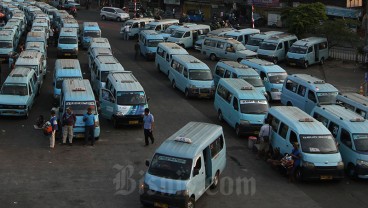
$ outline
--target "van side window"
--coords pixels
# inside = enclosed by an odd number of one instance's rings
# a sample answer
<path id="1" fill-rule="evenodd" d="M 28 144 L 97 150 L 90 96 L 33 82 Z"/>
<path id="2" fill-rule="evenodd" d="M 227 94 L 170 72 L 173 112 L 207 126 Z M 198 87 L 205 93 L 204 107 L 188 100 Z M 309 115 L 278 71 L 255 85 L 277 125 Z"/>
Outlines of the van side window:
<path id="1" fill-rule="evenodd" d="M 234 96 L 233 103 L 234 110 L 238 111 L 239 109 L 238 103 L 238 99 L 235 97 Z"/>
<path id="2" fill-rule="evenodd" d="M 188 71 L 185 67 L 183 71 L 183 76 L 186 78 L 188 78 Z"/>
<path id="3" fill-rule="evenodd" d="M 342 103 L 341 101 L 342 106 L 344 106 L 344 107 L 349 109 L 353 111 L 354 111 L 355 107 L 347 103 Z"/>
<path id="4" fill-rule="evenodd" d="M 328 121 L 328 119 L 317 113 L 314 113 L 313 117 L 320 122 L 325 126 L 327 127 Z"/>
<path id="5" fill-rule="evenodd" d="M 266 77 L 266 76 L 265 72 L 260 72 L 260 76 L 263 81 Z"/>
<path id="6" fill-rule="evenodd" d="M 215 71 L 215 74 L 221 77 L 225 76 L 224 75 L 225 69 L 221 67 L 218 66 Z"/>
<path id="7" fill-rule="evenodd" d="M 224 78 L 230 78 L 231 74 L 232 73 L 228 70 L 227 70 L 224 75 Z"/>
<path id="8" fill-rule="evenodd" d="M 308 90 L 308 99 L 314 102 L 315 104 L 317 102 L 316 97 L 314 92 L 310 90 Z"/>
<path id="9" fill-rule="evenodd" d="M 295 93 L 296 93 L 298 85 L 297 83 L 296 83 L 291 80 L 287 80 L 286 85 L 286 89 L 287 89 Z"/>
<path id="10" fill-rule="evenodd" d="M 170 60 L 169 55 L 165 50 L 164 55 L 164 57 L 166 53 L 166 61 L 169 62 Z"/>
<path id="11" fill-rule="evenodd" d="M 360 115 L 364 118 L 366 117 L 366 111 L 364 111 L 360 109 L 357 108 L 355 111 L 356 113 Z"/>
<path id="12" fill-rule="evenodd" d="M 341 142 L 350 148 L 352 148 L 352 143 L 350 135 L 350 133 L 344 129 L 342 129 L 341 132 L 340 138 Z"/>
<path id="13" fill-rule="evenodd" d="M 217 138 L 214 142 L 210 144 L 211 156 L 213 158 L 222 150 L 224 145 L 224 141 L 222 135 L 221 136 Z"/>
<path id="14" fill-rule="evenodd" d="M 326 43 L 328 42 L 321 42 L 323 43 L 319 43 L 319 48 L 320 50 L 325 49 L 326 49 L 328 44 Z"/>
<path id="15" fill-rule="evenodd" d="M 164 52 L 162 48 L 158 47 L 157 50 L 157 54 L 162 57 L 165 57 L 162 55 L 164 55 L 163 51 Z"/>
<path id="16" fill-rule="evenodd" d="M 230 77 L 234 78 L 238 78 L 238 75 L 236 73 L 232 73 L 232 76 Z"/>
<path id="17" fill-rule="evenodd" d="M 190 32 L 189 31 L 185 33 L 183 37 L 183 38 L 190 37 Z"/>
<path id="18" fill-rule="evenodd" d="M 288 130 L 289 127 L 287 125 L 283 123 L 282 124 L 281 122 L 279 131 L 278 133 L 282 138 L 286 139 L 286 137 Z"/>
<path id="19" fill-rule="evenodd" d="M 277 47 L 277 50 L 282 49 L 282 43 L 279 43 Z"/>
<path id="20" fill-rule="evenodd" d="M 339 128 L 340 127 L 336 124 L 332 122 L 331 121 L 328 127 L 328 128 L 332 135 L 336 138 L 338 134 Z"/>
<path id="21" fill-rule="evenodd" d="M 299 87 L 297 93 L 299 95 L 304 97 L 306 92 L 306 87 L 302 85 L 299 85 Z"/>
<path id="22" fill-rule="evenodd" d="M 158 25 L 155 30 L 157 31 L 161 31 L 161 25 Z"/>
<path id="23" fill-rule="evenodd" d="M 30 81 L 28 84 L 28 94 L 31 95 L 32 95 L 32 89 Z"/>
<path id="24" fill-rule="evenodd" d="M 201 157 L 199 157 L 196 162 L 194 169 L 196 169 L 200 170 L 201 168 Z"/>
<path id="25" fill-rule="evenodd" d="M 35 86 L 37 82 L 37 75 L 34 73 L 32 77 L 32 81 Z"/>
<path id="26" fill-rule="evenodd" d="M 271 121 L 271 126 L 273 130 L 273 131 L 277 132 L 280 121 L 280 120 L 274 117 L 273 117 Z"/>
<path id="27" fill-rule="evenodd" d="M 138 28 L 138 23 L 134 23 L 132 26 L 132 28 Z"/>
<path id="28" fill-rule="evenodd" d="M 290 133 L 289 139 L 291 144 L 297 143 L 298 142 L 296 133 L 295 132 L 291 130 Z"/>
<path id="29" fill-rule="evenodd" d="M 243 36 L 241 35 L 238 37 L 238 41 L 241 42 L 243 41 Z"/>
<path id="30" fill-rule="evenodd" d="M 223 49 L 224 47 L 224 42 L 219 41 L 217 44 L 217 48 Z"/>
<path id="31" fill-rule="evenodd" d="M 227 97 L 229 93 L 228 90 L 221 85 L 219 85 L 217 89 L 217 94 L 225 100 L 226 100 Z"/>
<path id="32" fill-rule="evenodd" d="M 308 49 L 308 53 L 312 53 L 313 51 L 313 47 L 309 47 Z"/>

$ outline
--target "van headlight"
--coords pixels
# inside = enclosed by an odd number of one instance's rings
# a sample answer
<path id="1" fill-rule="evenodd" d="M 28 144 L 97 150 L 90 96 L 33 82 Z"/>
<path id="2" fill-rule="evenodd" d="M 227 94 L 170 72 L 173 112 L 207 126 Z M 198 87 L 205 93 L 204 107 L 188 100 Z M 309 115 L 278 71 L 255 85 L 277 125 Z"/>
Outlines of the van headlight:
<path id="1" fill-rule="evenodd" d="M 78 52 L 78 48 L 74 48 L 73 51 Z"/>
<path id="2" fill-rule="evenodd" d="M 189 89 L 193 89 L 198 88 L 194 85 L 190 84 L 188 87 Z"/>
<path id="3" fill-rule="evenodd" d="M 303 167 L 306 168 L 310 169 L 314 169 L 315 167 L 314 163 L 306 161 L 303 161 Z"/>
<path id="4" fill-rule="evenodd" d="M 240 120 L 240 125 L 243 126 L 249 126 L 250 124 L 251 123 L 247 120 Z"/>
<path id="5" fill-rule="evenodd" d="M 145 183 L 141 183 L 139 187 L 139 193 L 142 194 L 148 191 L 149 189 L 149 185 L 148 184 L 144 182 Z"/>
<path id="6" fill-rule="evenodd" d="M 344 169 L 344 163 L 341 161 L 337 163 L 337 169 L 341 170 Z"/>
<path id="7" fill-rule="evenodd" d="M 20 105 L 19 104 L 18 109 L 26 109 L 27 106 L 25 105 Z"/>
<path id="8" fill-rule="evenodd" d="M 123 113 L 118 111 L 118 113 L 117 111 L 115 115 L 118 116 L 124 116 L 124 114 Z"/>
<path id="9" fill-rule="evenodd" d="M 177 191 L 176 194 L 176 195 L 181 196 L 188 196 L 189 195 L 189 191 L 187 190 L 179 190 L 181 191 Z"/>
<path id="10" fill-rule="evenodd" d="M 279 89 L 273 88 L 271 88 L 271 92 L 279 92 Z"/>
<path id="11" fill-rule="evenodd" d="M 356 162 L 357 165 L 365 167 L 368 167 L 368 161 L 361 160 L 357 159 Z"/>

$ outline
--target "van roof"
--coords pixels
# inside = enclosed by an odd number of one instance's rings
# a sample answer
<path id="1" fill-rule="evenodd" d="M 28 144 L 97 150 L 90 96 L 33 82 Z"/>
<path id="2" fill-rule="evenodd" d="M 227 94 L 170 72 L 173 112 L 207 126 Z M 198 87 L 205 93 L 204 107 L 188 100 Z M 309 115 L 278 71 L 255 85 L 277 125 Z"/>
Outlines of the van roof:
<path id="1" fill-rule="evenodd" d="M 292 130 L 297 131 L 299 135 L 302 134 L 320 134 L 329 135 L 331 134 L 327 128 L 320 122 L 315 119 L 300 109 L 294 106 L 276 106 L 269 108 L 269 113 L 277 118 L 282 122 L 289 126 Z"/>
<path id="2" fill-rule="evenodd" d="M 41 38 L 45 37 L 43 32 L 33 31 L 27 33 L 27 38 L 30 37 L 43 37 Z"/>
<path id="3" fill-rule="evenodd" d="M 361 95 L 357 93 L 342 93 L 342 94 L 337 96 L 338 101 L 339 99 L 339 97 L 345 98 L 353 101 L 360 104 L 361 105 L 365 106 L 366 108 L 368 105 L 368 97 Z"/>
<path id="4" fill-rule="evenodd" d="M 297 41 L 293 43 L 293 47 L 294 45 L 297 46 L 306 46 L 308 47 L 313 45 L 316 44 L 324 42 L 327 42 L 327 38 L 319 37 L 307 37 L 309 38 L 302 39 Z"/>
<path id="5" fill-rule="evenodd" d="M 348 130 L 352 133 L 368 133 L 368 121 L 364 119 L 364 118 L 352 111 L 344 107 L 337 105 L 321 105 L 323 106 L 319 106 L 315 107 L 314 112 L 318 113 L 325 117 L 326 117 L 326 114 L 332 116 L 332 120 L 331 117 L 327 117 L 327 119 L 331 120 L 335 123 L 342 124 L 344 128 Z"/>
<path id="6" fill-rule="evenodd" d="M 77 35 L 77 29 L 75 28 L 67 27 L 63 27 L 62 29 L 61 27 L 60 36 L 63 36 L 67 34 L 70 35 Z"/>
<path id="7" fill-rule="evenodd" d="M 239 63 L 235 61 L 224 60 L 220 60 L 217 65 L 222 65 L 226 67 L 226 66 L 232 68 L 237 73 L 238 77 L 242 75 L 257 76 L 259 76 L 259 74 L 252 68 L 244 64 Z"/>
<path id="8" fill-rule="evenodd" d="M 83 22 L 83 27 L 86 27 L 84 28 L 89 27 L 99 27 L 98 23 L 96 22 Z"/>
<path id="9" fill-rule="evenodd" d="M 27 42 L 26 45 L 26 50 L 39 49 L 39 48 L 44 49 L 44 47 L 45 43 L 41 42 Z"/>
<path id="10" fill-rule="evenodd" d="M 133 73 L 129 71 L 121 71 L 117 72 L 112 72 L 107 76 L 110 77 L 112 85 L 114 85 L 116 91 L 144 91 L 143 87 L 141 85 L 138 80 L 134 77 Z"/>
<path id="11" fill-rule="evenodd" d="M 220 40 L 222 40 L 229 43 L 236 44 L 242 44 L 242 43 L 232 38 L 220 36 L 208 36 L 206 37 L 205 38 L 205 39 Z"/>
<path id="12" fill-rule="evenodd" d="M 0 30 L 0 36 L 3 36 L 1 37 L 6 36 L 13 36 L 14 35 L 14 31 L 12 30 Z"/>
<path id="13" fill-rule="evenodd" d="M 42 55 L 40 52 L 31 50 L 26 50 L 22 52 L 21 52 L 17 60 L 16 61 L 15 66 L 19 65 L 20 66 L 27 66 L 36 65 L 40 64 L 40 60 L 42 56 Z"/>
<path id="14" fill-rule="evenodd" d="M 166 50 L 168 49 L 170 50 L 170 54 L 189 54 L 186 49 L 182 48 L 182 47 L 175 43 L 169 42 L 162 42 L 158 44 L 158 47 L 162 48 Z"/>
<path id="15" fill-rule="evenodd" d="M 159 20 L 155 20 L 150 22 L 149 24 L 152 25 L 159 25 L 161 23 L 179 23 L 179 20 L 177 19 L 163 19 Z"/>
<path id="16" fill-rule="evenodd" d="M 276 35 L 279 35 L 285 32 L 279 31 L 267 31 L 265 32 L 261 32 L 258 34 L 254 34 L 253 33 L 252 38 L 259 39 L 264 39 L 268 37 Z"/>
<path id="17" fill-rule="evenodd" d="M 238 99 L 261 100 L 267 101 L 264 95 L 262 94 L 253 86 L 246 81 L 242 79 L 232 78 L 223 78 L 219 80 L 219 85 L 222 85 L 228 88 L 236 95 L 237 95 Z"/>
<path id="18" fill-rule="evenodd" d="M 282 68 L 280 66 L 268 61 L 256 58 L 252 58 L 248 59 L 243 59 L 240 63 L 247 65 L 251 67 L 259 69 L 259 70 L 266 69 L 267 72 L 285 72 L 286 74 L 286 71 Z M 249 62 L 251 63 L 248 63 Z M 249 64 L 251 65 L 248 65 Z"/>
<path id="19" fill-rule="evenodd" d="M 82 74 L 80 65 L 79 60 L 75 59 L 57 59 L 55 63 L 55 73 L 56 77 L 61 77 L 59 76 L 66 77 L 81 77 L 82 79 Z"/>
<path id="20" fill-rule="evenodd" d="M 329 92 L 333 91 L 334 92 L 338 92 L 338 89 L 337 89 L 332 85 L 328 83 L 327 83 L 323 80 L 316 77 L 312 76 L 308 74 L 294 74 L 288 76 L 288 79 L 294 80 L 299 83 L 303 83 L 304 85 L 308 85 L 310 90 L 321 92 Z"/>
<path id="21" fill-rule="evenodd" d="M 245 34 L 245 35 L 256 34 L 260 33 L 260 30 L 259 29 L 245 28 L 247 29 L 234 30 L 226 33 L 225 35 L 233 36 L 237 36 Z"/>
<path id="22" fill-rule="evenodd" d="M 187 124 L 164 141 L 156 151 L 158 153 L 178 157 L 191 159 L 195 157 L 214 141 L 214 139 L 220 137 L 218 136 L 223 135 L 223 131 L 221 126 L 213 124 L 198 122 L 190 122 Z M 191 141 L 191 143 L 188 143 L 177 141 L 178 138 L 189 138 Z"/>
<path id="23" fill-rule="evenodd" d="M 156 30 L 143 30 L 140 32 L 144 35 L 148 35 L 151 36 L 151 39 L 162 39 L 163 41 L 163 36 L 155 31 Z"/>
<path id="24" fill-rule="evenodd" d="M 209 67 L 204 63 L 195 57 L 191 55 L 174 55 L 171 57 L 180 63 L 187 66 L 189 70 L 190 69 L 209 69 Z"/>
<path id="25" fill-rule="evenodd" d="M 184 31 L 184 32 L 193 30 L 204 29 L 209 29 L 210 31 L 210 26 L 208 25 L 199 24 L 197 25 L 187 25 L 179 27 L 175 30 L 180 31 Z"/>
<path id="26" fill-rule="evenodd" d="M 124 71 L 124 68 L 120 63 L 114 56 L 108 55 L 107 55 L 96 56 L 95 60 L 100 66 L 99 70 L 102 71 Z"/>
<path id="27" fill-rule="evenodd" d="M 6 79 L 4 83 L 28 83 L 29 79 L 32 77 L 35 72 L 34 70 L 29 68 L 23 67 L 14 67 L 16 68 L 12 70 L 9 75 Z"/>
<path id="28" fill-rule="evenodd" d="M 154 21 L 154 19 L 152 18 L 135 18 L 128 20 L 124 23 L 127 24 L 125 23 L 136 22 L 147 22 Z"/>
<path id="29" fill-rule="evenodd" d="M 95 54 L 96 58 L 98 56 L 103 56 L 103 55 L 107 56 L 108 55 L 112 55 L 112 51 L 108 48 L 92 48 L 92 49 L 91 53 Z"/>
<path id="30" fill-rule="evenodd" d="M 287 33 L 284 33 L 276 35 L 269 37 L 270 38 L 263 40 L 266 42 L 279 42 L 288 40 L 297 39 L 297 37 L 293 34 Z"/>
<path id="31" fill-rule="evenodd" d="M 97 38 L 92 38 L 91 40 L 91 44 L 94 43 L 109 43 L 108 39 L 106 38 L 99 37 Z"/>
<path id="32" fill-rule="evenodd" d="M 67 79 L 69 80 L 64 80 L 63 82 L 62 93 L 63 91 L 65 101 L 95 101 L 95 97 L 91 86 L 89 80 L 85 79 L 82 80 L 78 79 Z"/>

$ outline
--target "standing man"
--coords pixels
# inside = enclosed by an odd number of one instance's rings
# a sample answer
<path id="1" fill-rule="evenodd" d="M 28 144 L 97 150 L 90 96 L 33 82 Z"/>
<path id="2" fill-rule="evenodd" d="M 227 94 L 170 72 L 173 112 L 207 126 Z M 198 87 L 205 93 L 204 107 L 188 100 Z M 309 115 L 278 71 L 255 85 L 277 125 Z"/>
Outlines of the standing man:
<path id="1" fill-rule="evenodd" d="M 175 8 L 173 8 L 172 11 L 173 18 L 175 18 Z"/>
<path id="2" fill-rule="evenodd" d="M 67 137 L 69 137 L 69 145 L 72 146 L 73 136 L 73 129 L 75 125 L 76 120 L 76 116 L 73 113 L 70 107 L 68 107 L 63 115 L 62 119 L 63 123 L 63 133 L 62 144 L 66 144 Z"/>
<path id="3" fill-rule="evenodd" d="M 136 61 L 139 54 L 139 50 L 140 48 L 139 44 L 139 40 L 137 40 L 134 46 L 135 54 L 134 58 L 135 58 Z"/>
<path id="4" fill-rule="evenodd" d="M 52 128 L 52 132 L 50 138 L 50 148 L 53 149 L 54 149 L 55 143 L 55 136 L 56 132 L 58 129 L 57 119 L 55 114 L 56 114 L 54 110 L 52 110 L 51 113 L 51 117 L 49 122 L 51 123 Z"/>
<path id="5" fill-rule="evenodd" d="M 53 44 L 54 40 L 54 36 L 53 38 L 54 34 L 54 30 L 55 29 L 51 28 L 49 33 L 49 37 L 48 42 L 49 40 L 49 45 L 53 45 L 54 43 Z"/>
<path id="6" fill-rule="evenodd" d="M 92 112 L 92 108 L 88 106 L 87 113 L 84 115 L 83 120 L 85 123 L 85 140 L 84 144 L 86 145 L 88 142 L 89 137 L 91 137 L 91 146 L 94 146 L 95 138 L 94 139 L 95 121 L 95 116 Z"/>
<path id="7" fill-rule="evenodd" d="M 144 116 L 143 120 L 144 124 L 144 130 L 145 142 L 145 146 L 147 146 L 149 145 L 149 141 L 148 138 L 152 139 L 151 140 L 151 144 L 155 143 L 154 142 L 153 132 L 154 122 L 154 117 L 150 112 L 148 108 L 145 108 L 144 112 Z"/>
<path id="8" fill-rule="evenodd" d="M 273 128 L 269 125 L 270 121 L 267 119 L 265 119 L 264 124 L 261 128 L 259 134 L 260 147 L 258 151 L 257 158 L 258 160 L 263 154 L 263 156 L 267 155 L 267 153 L 269 150 L 269 145 L 271 133 L 271 128 Z"/>
<path id="9" fill-rule="evenodd" d="M 127 23 L 124 27 L 124 40 L 129 40 L 129 37 L 130 27 Z"/>

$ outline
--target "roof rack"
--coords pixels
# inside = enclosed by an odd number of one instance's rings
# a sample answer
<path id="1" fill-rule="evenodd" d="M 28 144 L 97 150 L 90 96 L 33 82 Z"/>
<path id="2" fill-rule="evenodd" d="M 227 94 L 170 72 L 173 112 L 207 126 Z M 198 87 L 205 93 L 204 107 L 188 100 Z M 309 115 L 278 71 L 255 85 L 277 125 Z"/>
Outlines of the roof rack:
<path id="1" fill-rule="evenodd" d="M 179 142 L 190 144 L 192 143 L 191 139 L 183 136 L 179 136 L 175 138 L 174 141 Z"/>
<path id="2" fill-rule="evenodd" d="M 311 118 L 305 117 L 307 118 L 303 118 L 299 119 L 299 122 L 311 122 L 315 121 Z"/>
<path id="3" fill-rule="evenodd" d="M 72 91 L 85 91 L 87 90 L 83 87 L 75 87 L 77 88 L 73 88 Z"/>

